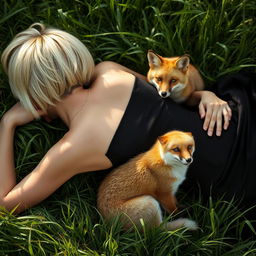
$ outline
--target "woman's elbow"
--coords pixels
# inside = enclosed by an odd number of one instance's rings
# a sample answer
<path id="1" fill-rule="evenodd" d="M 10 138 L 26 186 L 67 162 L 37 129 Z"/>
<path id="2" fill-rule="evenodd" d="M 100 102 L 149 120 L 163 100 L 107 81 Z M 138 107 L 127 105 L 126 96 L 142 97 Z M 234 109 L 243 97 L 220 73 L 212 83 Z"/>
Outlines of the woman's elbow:
<path id="1" fill-rule="evenodd" d="M 0 208 L 4 210 L 5 211 L 9 212 L 13 214 L 18 214 L 22 212 L 27 208 L 29 207 L 25 207 L 22 203 L 12 204 L 5 198 L 0 198 Z"/>

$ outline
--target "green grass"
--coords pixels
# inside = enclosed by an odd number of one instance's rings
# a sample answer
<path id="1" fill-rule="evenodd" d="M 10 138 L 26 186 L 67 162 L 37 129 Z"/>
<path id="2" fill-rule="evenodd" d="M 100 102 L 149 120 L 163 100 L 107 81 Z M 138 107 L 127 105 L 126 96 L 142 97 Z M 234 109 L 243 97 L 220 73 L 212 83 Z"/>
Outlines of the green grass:
<path id="1" fill-rule="evenodd" d="M 152 49 L 164 56 L 170 56 L 186 53 L 190 54 L 192 61 L 200 70 L 208 86 L 212 85 L 219 77 L 248 67 L 255 71 L 256 63 L 256 2 L 252 0 L 165 0 L 128 0 L 124 1 L 90 0 L 65 1 L 2 0 L 0 11 L 0 53 L 16 33 L 27 28 L 33 22 L 40 22 L 66 30 L 74 34 L 84 42 L 93 54 L 96 63 L 105 60 L 110 60 L 118 62 L 144 74 L 147 72 L 146 54 L 148 49 Z M 182 193 L 178 196 L 181 202 L 189 206 L 189 215 L 198 222 L 201 230 L 195 233 L 189 232 L 183 229 L 173 232 L 165 232 L 160 229 L 150 230 L 145 227 L 142 232 L 136 231 L 123 232 L 117 220 L 110 224 L 103 221 L 95 208 L 96 194 L 101 174 L 96 172 L 78 175 L 66 183 L 44 202 L 20 215 L 16 216 L 0 209 L 0 255 L 162 255 L 212 255 L 233 256 L 242 255 L 247 256 L 256 255 L 256 239 L 246 240 L 241 235 L 245 227 L 252 229 L 251 222 L 245 219 L 244 214 L 234 206 L 234 202 L 227 202 L 221 199 L 214 201 L 210 198 L 207 202 L 202 202 L 200 198 L 188 196 Z M 15 158 L 19 180 L 33 169 L 45 153 L 66 131 L 65 126 L 58 121 L 48 124 L 38 121 L 17 129 L 15 140 Z M 7 79 L 0 69 L 0 117 L 15 101 L 10 92 Z"/>

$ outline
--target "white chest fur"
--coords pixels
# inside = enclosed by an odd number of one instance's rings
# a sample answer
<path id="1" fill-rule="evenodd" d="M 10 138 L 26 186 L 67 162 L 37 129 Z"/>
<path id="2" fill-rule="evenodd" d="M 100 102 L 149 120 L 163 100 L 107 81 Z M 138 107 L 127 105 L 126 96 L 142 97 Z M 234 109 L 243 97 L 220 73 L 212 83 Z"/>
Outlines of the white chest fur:
<path id="1" fill-rule="evenodd" d="M 172 169 L 171 174 L 174 179 L 175 177 L 175 181 L 172 184 L 172 185 L 171 189 L 173 194 L 176 194 L 177 191 L 179 186 L 180 186 L 185 179 L 186 177 L 187 168 L 189 167 L 185 166 L 176 166 L 176 167 Z"/>
<path id="2" fill-rule="evenodd" d="M 171 91 L 170 96 L 175 102 L 180 103 L 184 101 L 186 99 L 183 96 L 183 91 L 186 87 L 188 85 L 179 83 L 173 87 Z"/>

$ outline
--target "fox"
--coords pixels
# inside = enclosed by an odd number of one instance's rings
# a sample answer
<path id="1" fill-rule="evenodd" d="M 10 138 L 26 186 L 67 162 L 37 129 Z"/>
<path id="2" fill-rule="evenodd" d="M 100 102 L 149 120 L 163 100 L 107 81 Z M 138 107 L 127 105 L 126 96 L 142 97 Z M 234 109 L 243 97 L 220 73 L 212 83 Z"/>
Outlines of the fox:
<path id="1" fill-rule="evenodd" d="M 147 56 L 149 65 L 149 69 L 147 75 L 147 79 L 149 83 L 153 84 L 156 88 L 159 94 L 163 98 L 170 97 L 174 101 L 178 103 L 182 103 L 188 100 L 192 93 L 197 90 L 204 90 L 204 82 L 198 70 L 190 63 L 190 59 L 188 55 L 184 55 L 176 57 L 163 57 L 157 54 L 153 51 L 149 49 Z"/>
<path id="2" fill-rule="evenodd" d="M 186 228 L 190 230 L 196 230 L 198 227 L 196 222 L 187 218 L 179 218 L 162 225 L 163 219 L 160 204 L 170 215 L 178 210 L 177 205 L 176 193 L 180 184 L 184 181 L 188 167 L 193 161 L 193 155 L 195 148 L 195 142 L 192 133 L 174 130 L 158 137 L 155 143 L 149 150 L 138 155 L 132 158 L 122 165 L 118 167 L 108 174 L 99 186 L 97 198 L 97 207 L 100 213 L 106 220 L 110 220 L 118 215 L 124 229 L 132 228 L 134 224 L 140 228 L 141 219 L 151 228 L 157 227 L 161 225 L 165 230 L 173 230 L 181 228 Z"/>

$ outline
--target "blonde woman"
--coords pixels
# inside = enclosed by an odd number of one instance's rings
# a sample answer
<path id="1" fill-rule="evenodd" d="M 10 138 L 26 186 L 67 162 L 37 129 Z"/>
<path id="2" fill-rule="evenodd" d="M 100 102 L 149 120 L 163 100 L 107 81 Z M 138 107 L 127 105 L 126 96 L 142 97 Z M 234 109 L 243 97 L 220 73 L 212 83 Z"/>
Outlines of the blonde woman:
<path id="1" fill-rule="evenodd" d="M 247 176 L 243 175 L 241 167 L 248 159 L 255 158 L 255 134 L 245 146 L 241 142 L 251 135 L 249 123 L 244 122 L 248 134 L 241 132 L 241 124 L 238 122 L 246 116 L 246 111 L 237 111 L 237 107 L 247 101 L 237 92 L 235 100 L 228 90 L 232 90 L 229 83 L 223 87 L 219 86 L 221 93 L 229 103 L 218 98 L 213 92 L 203 91 L 194 93 L 194 104 L 199 106 L 199 111 L 176 104 L 169 99 L 163 99 L 157 95 L 156 90 L 145 81 L 145 77 L 118 64 L 111 62 L 104 62 L 95 66 L 91 55 L 88 50 L 77 38 L 66 32 L 52 28 L 45 28 L 43 24 L 36 23 L 17 35 L 2 53 L 2 65 L 9 79 L 11 90 L 19 102 L 4 114 L 0 123 L 0 205 L 10 210 L 16 207 L 16 214 L 39 203 L 50 195 L 60 186 L 76 174 L 92 171 L 101 170 L 120 165 L 136 154 L 146 150 L 154 143 L 158 136 L 172 129 L 178 129 L 193 132 L 196 142 L 195 160 L 189 171 L 188 184 L 201 184 L 203 194 L 207 195 L 211 186 L 214 194 L 225 193 L 230 196 L 244 192 L 248 202 L 255 197 L 255 193 L 251 191 L 251 184 L 248 177 L 255 179 L 255 175 L 252 166 L 247 165 Z M 15 128 L 43 116 L 48 120 L 59 118 L 67 125 L 69 131 L 46 154 L 37 166 L 17 184 L 16 179 L 13 155 L 13 141 Z M 242 155 L 248 147 L 254 147 L 254 151 L 248 156 Z M 241 186 L 241 182 L 247 182 L 247 187 Z M 230 105 L 234 112 L 232 120 Z M 251 119 L 251 123 L 255 124 L 255 119 Z M 232 83 L 235 87 L 234 79 Z"/>

